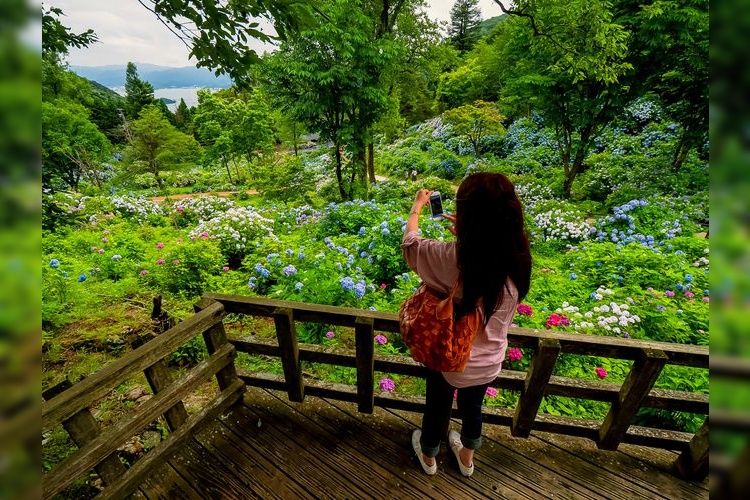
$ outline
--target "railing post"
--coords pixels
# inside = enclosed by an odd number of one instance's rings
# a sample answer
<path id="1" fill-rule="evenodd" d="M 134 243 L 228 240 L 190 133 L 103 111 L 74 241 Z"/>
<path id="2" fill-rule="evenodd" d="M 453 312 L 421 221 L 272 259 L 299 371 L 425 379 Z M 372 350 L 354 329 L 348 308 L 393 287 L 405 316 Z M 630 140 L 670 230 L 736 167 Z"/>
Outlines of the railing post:
<path id="1" fill-rule="evenodd" d="M 71 417 L 62 421 L 63 427 L 68 433 L 76 445 L 80 448 L 96 438 L 101 433 L 101 428 L 99 424 L 88 409 L 82 409 Z M 112 484 L 121 476 L 127 472 L 126 468 L 120 461 L 116 454 L 111 454 L 94 467 L 97 473 L 100 477 L 105 485 Z M 67 379 L 51 388 L 43 392 L 43 399 L 48 400 L 71 387 L 72 383 Z"/>
<path id="2" fill-rule="evenodd" d="M 357 317 L 355 321 L 355 335 L 356 355 L 357 377 L 357 395 L 358 411 L 364 413 L 372 414 L 374 407 L 374 325 L 373 318 L 362 317 Z"/>
<path id="3" fill-rule="evenodd" d="M 701 427 L 691 440 L 687 449 L 682 452 L 678 457 L 675 463 L 676 470 L 680 476 L 686 479 L 702 480 L 708 474 L 709 456 L 709 416 L 706 419 Z"/>
<path id="4" fill-rule="evenodd" d="M 211 355 L 228 342 L 223 322 L 218 322 L 202 334 L 205 342 L 208 354 Z M 231 363 L 217 373 L 216 377 L 219 387 L 222 391 L 231 385 L 238 377 L 235 364 Z M 198 312 L 214 301 L 201 300 L 194 305 L 194 310 Z"/>
<path id="5" fill-rule="evenodd" d="M 155 362 L 152 366 L 145 369 L 144 374 L 154 394 L 156 394 L 163 389 L 172 383 L 173 379 L 165 361 L 163 359 Z M 187 420 L 188 416 L 187 412 L 182 401 L 180 401 L 163 414 L 170 430 L 174 431 Z M 134 350 L 143 344 L 143 340 L 139 338 L 131 342 L 131 346 Z"/>
<path id="6" fill-rule="evenodd" d="M 646 348 L 641 350 L 641 354 L 635 361 L 626 379 L 621 386 L 617 401 L 613 403 L 599 430 L 598 448 L 608 450 L 616 450 L 624 437 L 631 422 L 640 407 L 643 400 L 652 388 L 668 358 L 664 351 Z"/>
<path id="7" fill-rule="evenodd" d="M 511 434 L 515 437 L 528 437 L 532 428 L 548 383 L 553 372 L 558 355 L 561 349 L 561 343 L 555 339 L 539 339 L 537 353 L 533 358 L 526 376 L 522 393 L 515 410 L 511 427 Z"/>
<path id="8" fill-rule="evenodd" d="M 301 370 L 299 355 L 298 340 L 293 317 L 293 310 L 288 308 L 277 308 L 274 312 L 273 316 L 279 345 L 281 352 L 283 370 L 287 386 L 289 401 L 302 402 L 304 398 L 304 383 Z"/>

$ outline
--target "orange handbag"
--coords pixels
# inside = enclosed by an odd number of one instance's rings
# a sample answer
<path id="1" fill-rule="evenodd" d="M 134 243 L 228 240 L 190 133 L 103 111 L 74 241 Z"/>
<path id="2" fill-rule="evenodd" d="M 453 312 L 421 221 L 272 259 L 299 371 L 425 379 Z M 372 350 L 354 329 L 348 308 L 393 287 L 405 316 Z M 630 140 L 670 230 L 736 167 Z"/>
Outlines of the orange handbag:
<path id="1" fill-rule="evenodd" d="M 443 372 L 463 372 L 470 355 L 473 341 L 482 318 L 479 308 L 461 317 L 458 321 L 454 320 L 453 300 L 458 284 L 456 283 L 447 297 L 429 288 L 423 283 L 416 292 L 403 303 L 399 312 L 399 321 L 402 338 L 409 349 L 411 357 L 431 369 Z"/>

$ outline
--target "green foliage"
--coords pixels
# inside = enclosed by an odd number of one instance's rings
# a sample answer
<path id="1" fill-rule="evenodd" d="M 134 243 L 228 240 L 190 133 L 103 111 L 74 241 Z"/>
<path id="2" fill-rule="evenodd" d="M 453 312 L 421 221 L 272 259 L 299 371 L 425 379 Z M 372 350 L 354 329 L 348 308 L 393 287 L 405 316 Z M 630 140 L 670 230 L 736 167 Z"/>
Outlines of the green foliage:
<path id="1" fill-rule="evenodd" d="M 256 167 L 254 184 L 265 198 L 272 200 L 277 200 L 287 203 L 291 201 L 300 199 L 300 194 L 314 191 L 318 178 L 315 172 L 308 171 L 301 157 L 288 155 L 277 160 L 277 161 Z"/>
<path id="2" fill-rule="evenodd" d="M 494 104 L 483 101 L 475 101 L 473 104 L 461 106 L 444 112 L 444 119 L 446 123 L 453 126 L 455 133 L 466 137 L 473 146 L 474 156 L 479 156 L 479 146 L 484 136 L 501 134 L 504 130 L 501 122 L 504 118 L 498 111 Z"/>
<path id="3" fill-rule="evenodd" d="M 479 0 L 456 0 L 450 12 L 450 27 L 448 32 L 451 42 L 459 52 L 463 53 L 471 49 L 478 39 L 480 35 L 479 26 L 482 20 L 481 11 L 478 5 Z"/>
<path id="4" fill-rule="evenodd" d="M 144 107 L 156 104 L 154 97 L 154 90 L 151 84 L 139 78 L 136 65 L 132 62 L 128 62 L 126 70 L 126 74 L 125 89 L 126 93 L 125 100 L 125 109 L 127 116 L 131 119 L 136 119 L 140 117 L 141 111 Z"/>
<path id="5" fill-rule="evenodd" d="M 151 172 L 155 176 L 159 187 L 163 188 L 163 181 L 159 173 L 166 169 L 183 168 L 188 165 L 189 160 L 195 158 L 199 153 L 199 146 L 193 137 L 180 132 L 170 124 L 156 105 L 149 105 L 142 109 L 139 119 L 131 123 L 132 140 L 126 150 L 126 162 L 131 173 Z"/>

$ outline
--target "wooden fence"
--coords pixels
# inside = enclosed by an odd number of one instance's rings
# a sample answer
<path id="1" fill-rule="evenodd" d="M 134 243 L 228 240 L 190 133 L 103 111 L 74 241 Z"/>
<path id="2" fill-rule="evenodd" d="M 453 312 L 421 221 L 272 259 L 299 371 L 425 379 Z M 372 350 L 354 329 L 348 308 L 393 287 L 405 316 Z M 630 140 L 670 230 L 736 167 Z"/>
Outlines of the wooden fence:
<path id="1" fill-rule="evenodd" d="M 709 394 L 659 389 L 652 387 L 666 364 L 709 369 L 709 347 L 515 328 L 509 334 L 509 345 L 536 351 L 527 373 L 503 370 L 492 386 L 521 392 L 515 410 L 485 407 L 483 418 L 488 423 L 509 426 L 513 436 L 525 437 L 533 430 L 590 438 L 602 449 L 616 450 L 621 442 L 681 451 L 674 471 L 685 478 L 699 479 L 706 476 L 708 469 L 708 418 L 696 434 L 630 425 L 638 410 L 644 407 L 709 415 Z M 220 301 L 228 313 L 269 317 L 274 319 L 278 343 L 272 343 L 233 338 L 229 340 L 239 352 L 279 357 L 283 367 L 283 377 L 260 374 L 238 374 L 248 385 L 286 391 L 291 401 L 301 402 L 306 395 L 356 402 L 360 412 L 372 413 L 374 406 L 421 412 L 425 406 L 422 399 L 375 394 L 374 372 L 424 377 L 426 368 L 403 356 L 375 356 L 374 332 L 400 333 L 396 314 L 259 298 L 206 293 L 197 305 L 198 310 Z M 559 353 L 566 353 L 632 360 L 632 368 L 622 384 L 583 380 L 552 375 Z M 545 394 L 611 403 L 610 408 L 603 421 L 539 414 L 539 407 Z M 352 327 L 355 333 L 355 350 L 315 345 L 299 345 L 295 326 L 300 321 Z M 356 388 L 304 380 L 301 368 L 302 361 L 356 368 Z"/>
<path id="2" fill-rule="evenodd" d="M 421 412 L 424 407 L 424 399 L 374 393 L 376 371 L 424 378 L 427 369 L 404 356 L 376 356 L 374 346 L 375 331 L 399 333 L 396 314 L 240 296 L 206 294 L 195 306 L 196 314 L 76 384 L 60 384 L 43 393 L 42 428 L 43 433 L 61 423 L 79 449 L 44 475 L 42 483 L 44 498 L 55 496 L 93 468 L 106 485 L 101 498 L 122 498 L 137 490 L 139 484 L 205 422 L 221 414 L 242 397 L 246 385 L 287 391 L 290 401 L 302 402 L 306 394 L 357 403 L 360 412 L 372 413 L 375 406 Z M 708 418 L 696 434 L 630 425 L 641 406 L 708 415 L 708 395 L 652 388 L 666 363 L 708 369 L 709 362 L 708 347 L 703 347 L 513 328 L 509 336 L 510 345 L 536 351 L 527 373 L 503 370 L 492 386 L 521 392 L 515 410 L 484 407 L 485 422 L 509 426 L 514 436 L 526 437 L 533 430 L 590 438 L 602 449 L 615 450 L 622 442 L 680 451 L 674 471 L 685 478 L 702 479 L 708 472 Z M 559 353 L 567 353 L 633 360 L 632 368 L 622 385 L 552 376 Z M 113 426 L 103 431 L 88 409 L 138 372 L 144 373 L 155 395 Z M 603 421 L 539 414 L 539 408 L 545 394 L 608 402 L 611 407 Z M 295 326 L 300 322 L 313 322 L 354 328 L 356 350 L 299 344 Z M 117 448 L 163 415 L 171 432 L 167 438 L 127 469 L 118 458 Z M 227 338 L 222 319 L 229 313 L 273 318 L 278 342 L 264 342 Z M 174 381 L 164 359 L 197 336 L 202 334 L 209 356 Z M 305 380 L 300 364 L 304 361 L 356 368 L 356 387 Z M 283 367 L 283 376 L 237 373 L 234 361 L 237 351 L 279 357 Z M 181 400 L 214 376 L 221 392 L 198 412 L 189 416 Z"/>

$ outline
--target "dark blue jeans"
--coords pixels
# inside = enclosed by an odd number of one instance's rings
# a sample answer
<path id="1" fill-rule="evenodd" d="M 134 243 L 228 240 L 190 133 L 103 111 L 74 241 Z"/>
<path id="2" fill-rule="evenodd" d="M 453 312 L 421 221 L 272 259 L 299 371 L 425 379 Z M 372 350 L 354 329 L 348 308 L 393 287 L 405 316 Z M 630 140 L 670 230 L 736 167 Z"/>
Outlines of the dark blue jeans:
<path id="1" fill-rule="evenodd" d="M 430 370 L 426 380 L 426 408 L 422 423 L 422 432 L 420 443 L 424 455 L 430 457 L 437 456 L 441 440 L 447 441 L 447 437 L 455 388 L 446 381 L 441 372 Z M 482 405 L 488 384 L 481 385 L 458 389 L 457 402 L 458 412 L 462 422 L 461 435 L 461 441 L 464 447 L 471 449 L 478 449 L 481 445 L 482 417 Z"/>

